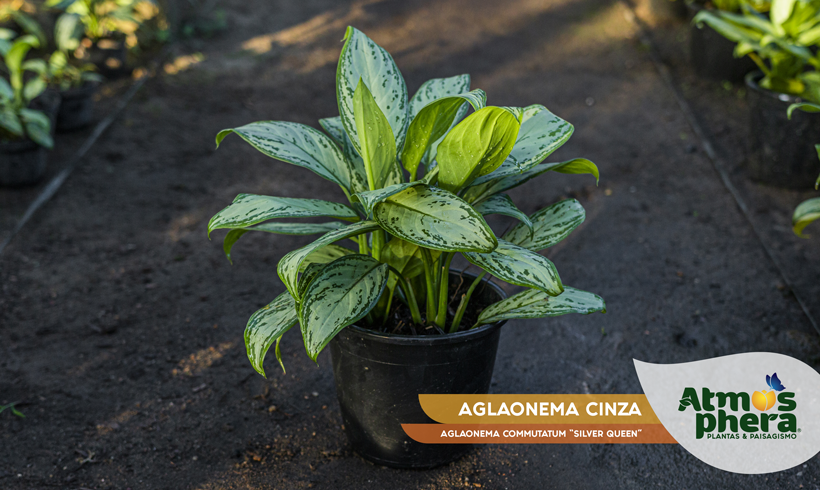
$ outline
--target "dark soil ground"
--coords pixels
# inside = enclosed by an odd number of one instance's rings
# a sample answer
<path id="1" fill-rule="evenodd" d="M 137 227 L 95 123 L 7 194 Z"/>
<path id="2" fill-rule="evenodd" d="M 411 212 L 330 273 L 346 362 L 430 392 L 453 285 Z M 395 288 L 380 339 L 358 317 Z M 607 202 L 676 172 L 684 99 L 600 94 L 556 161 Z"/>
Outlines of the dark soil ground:
<path id="1" fill-rule="evenodd" d="M 279 257 L 308 239 L 283 236 L 245 236 L 235 249 L 233 267 L 222 256 L 220 237 L 207 241 L 207 219 L 240 192 L 343 199 L 339 189 L 304 170 L 268 159 L 232 136 L 215 152 L 213 139 L 218 130 L 268 118 L 316 125 L 319 118 L 336 115 L 335 69 L 345 25 L 356 25 L 393 53 L 412 91 L 429 78 L 469 72 L 495 105 L 543 104 L 576 126 L 574 138 L 552 158 L 588 157 L 601 167 L 600 187 L 587 176 L 546 175 L 510 193 L 528 214 L 565 196 L 577 197 L 587 209 L 587 222 L 547 255 L 556 263 L 564 283 L 598 293 L 607 300 L 608 314 L 510 322 L 503 329 L 493 384 L 496 393 L 640 393 L 631 359 L 670 363 L 750 351 L 775 351 L 818 365 L 819 339 L 703 152 L 670 91 L 658 75 L 622 5 L 605 0 L 268 1 L 225 1 L 230 30 L 218 39 L 179 44 L 175 67 L 149 82 L 58 193 L 0 255 L 0 404 L 17 401 L 26 418 L 0 413 L 0 488 L 6 489 L 461 488 L 817 488 L 820 466 L 816 457 L 803 466 L 775 474 L 755 476 L 733 475 L 709 467 L 674 445 L 553 445 L 481 446 L 457 463 L 429 471 L 398 471 L 371 465 L 351 452 L 340 425 L 328 354 L 320 355 L 318 367 L 306 357 L 298 335 L 287 335 L 282 345 L 286 376 L 269 359 L 269 381 L 254 373 L 245 357 L 242 334 L 247 316 L 284 290 L 274 271 Z M 742 169 L 747 113 L 741 89 L 695 79 L 687 63 L 685 22 L 648 19 L 657 47 L 726 160 L 763 236 L 816 316 L 820 310 L 818 242 L 794 239 L 789 229 L 791 209 L 813 193 L 784 191 L 748 183 Z M 0 232 L 6 233 L 36 194 L 36 190 L 0 190 Z M 52 160 L 53 173 L 83 140 L 81 134 L 60 138 Z"/>

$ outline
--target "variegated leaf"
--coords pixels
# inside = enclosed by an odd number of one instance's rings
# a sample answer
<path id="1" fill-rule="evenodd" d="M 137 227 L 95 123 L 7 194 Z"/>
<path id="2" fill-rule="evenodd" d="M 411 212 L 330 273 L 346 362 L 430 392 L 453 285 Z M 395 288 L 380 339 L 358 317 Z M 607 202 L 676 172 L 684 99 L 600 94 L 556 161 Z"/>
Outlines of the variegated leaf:
<path id="1" fill-rule="evenodd" d="M 356 253 L 347 248 L 334 244 L 330 244 L 315 250 L 308 255 L 302 263 L 300 267 L 300 273 L 305 273 L 312 264 L 318 264 L 322 265 L 332 262 L 337 259 L 344 256 Z"/>
<path id="2" fill-rule="evenodd" d="M 453 194 L 442 189 L 425 185 L 411 187 L 380 202 L 373 209 L 373 217 L 386 231 L 407 241 L 423 247 L 444 251 L 467 251 L 488 252 L 494 250 L 497 245 L 496 237 L 481 215 L 468 204 Z"/>
<path id="3" fill-rule="evenodd" d="M 470 91 L 470 87 L 471 79 L 469 73 L 446 78 L 436 78 L 425 81 L 409 101 L 409 116 L 411 120 L 420 112 L 422 108 L 434 101 L 446 97 L 465 93 Z"/>
<path id="4" fill-rule="evenodd" d="M 354 196 L 362 204 L 368 215 L 372 212 L 372 208 L 378 203 L 408 188 L 424 184 L 420 181 L 414 181 L 414 182 L 394 184 L 383 188 L 370 191 L 360 192 Z"/>
<path id="5" fill-rule="evenodd" d="M 379 229 L 379 224 L 372 221 L 362 221 L 330 232 L 324 235 L 317 240 L 305 246 L 290 252 L 283 257 L 278 264 L 277 269 L 277 273 L 289 291 L 294 297 L 298 297 L 298 275 L 302 264 L 311 253 L 334 242 L 347 238 L 370 232 Z"/>
<path id="6" fill-rule="evenodd" d="M 495 172 L 484 177 L 479 178 L 464 192 L 464 198 L 471 203 L 477 203 L 491 196 L 522 184 L 548 171 L 555 171 L 560 173 L 577 174 L 592 174 L 596 179 L 596 184 L 600 175 L 594 163 L 585 159 L 574 159 L 569 161 L 554 163 L 542 163 L 522 173 L 517 173 L 512 166 L 504 165 L 495 171 L 504 174 L 497 177 Z"/>
<path id="7" fill-rule="evenodd" d="M 535 213 L 530 216 L 533 226 L 532 232 L 520 224 L 507 232 L 503 238 L 512 243 L 533 251 L 539 251 L 554 245 L 562 240 L 585 220 L 585 210 L 576 199 L 567 199 L 549 206 Z"/>
<path id="8" fill-rule="evenodd" d="M 545 257 L 499 238 L 497 248 L 490 253 L 482 253 L 466 252 L 462 254 L 471 263 L 482 268 L 498 278 L 508 283 L 540 290 L 552 296 L 556 296 L 563 291 L 562 283 L 553 263 Z"/>
<path id="9" fill-rule="evenodd" d="M 288 292 L 284 292 L 269 304 L 253 314 L 248 321 L 244 335 L 247 355 L 253 367 L 259 374 L 266 376 L 263 364 L 265 356 L 271 345 L 296 323 L 298 318 L 295 301 Z M 277 356 L 281 365 L 281 356 Z"/>
<path id="10" fill-rule="evenodd" d="M 494 214 L 499 214 L 508 216 L 517 219 L 529 228 L 532 234 L 533 226 L 528 216 L 519 210 L 508 195 L 504 194 L 496 194 L 478 204 L 474 208 L 483 215 Z"/>
<path id="11" fill-rule="evenodd" d="M 366 255 L 355 254 L 340 258 L 325 266 L 312 280 L 306 289 L 299 308 L 299 319 L 305 345 L 309 357 L 315 361 L 321 350 L 344 328 L 365 316 L 377 303 L 387 283 L 388 266 Z"/>
<path id="12" fill-rule="evenodd" d="M 361 79 L 354 94 L 354 112 L 356 125 L 360 142 L 360 148 L 359 152 L 363 161 L 369 189 L 374 190 L 402 182 L 402 174 L 396 159 L 396 144 L 392 130 L 386 118 L 376 103 L 369 89 Z"/>
<path id="13" fill-rule="evenodd" d="M 522 172 L 528 170 L 539 163 L 570 139 L 574 129 L 570 123 L 554 115 L 542 105 L 532 105 L 523 109 L 521 127 L 512 151 L 507 159 Z"/>
<path id="14" fill-rule="evenodd" d="M 486 106 L 486 95 L 483 90 L 477 89 L 468 93 L 452 95 L 440 98 L 423 107 L 413 119 L 408 128 L 406 141 L 402 151 L 401 158 L 404 168 L 409 171 L 411 175 L 415 175 L 420 162 L 432 143 L 444 138 L 457 121 L 458 116 L 463 113 L 462 109 L 468 102 L 476 111 Z"/>
<path id="15" fill-rule="evenodd" d="M 341 146 L 345 161 L 350 170 L 352 193 L 368 190 L 367 179 L 363 160 L 354 147 L 341 122 L 341 117 L 337 117 L 320 119 L 319 123 L 332 138 Z"/>
<path id="16" fill-rule="evenodd" d="M 208 224 L 208 234 L 217 229 L 230 228 L 245 228 L 271 219 L 282 218 L 330 217 L 351 221 L 358 221 L 358 216 L 354 210 L 342 204 L 315 199 L 309 199 L 277 197 L 249 194 L 239 194 L 231 204 L 212 217 Z"/>
<path id="17" fill-rule="evenodd" d="M 236 228 L 229 231 L 226 235 L 223 242 L 223 250 L 228 260 L 231 261 L 231 250 L 235 243 L 246 233 L 250 231 L 258 231 L 276 234 L 293 235 L 307 235 L 331 232 L 346 225 L 340 222 L 314 223 L 289 223 L 271 222 L 245 228 Z"/>
<path id="18" fill-rule="evenodd" d="M 337 145 L 327 136 L 315 129 L 299 123 L 274 121 L 252 123 L 238 128 L 221 130 L 216 137 L 217 147 L 226 136 L 233 132 L 264 154 L 273 158 L 311 170 L 321 177 L 338 184 L 349 194 L 355 192 L 353 183 L 356 178 Z"/>
<path id="19" fill-rule="evenodd" d="M 467 186 L 478 177 L 492 172 L 502 164 L 512 150 L 520 125 L 511 113 L 498 107 L 485 107 L 470 115 L 452 129 L 438 147 L 437 159 L 440 170 L 438 177 L 438 185 L 444 189 L 454 193 Z"/>
<path id="20" fill-rule="evenodd" d="M 360 79 L 367 85 L 380 109 L 388 121 L 394 135 L 396 145 L 399 149 L 403 143 L 408 117 L 407 113 L 408 105 L 407 89 L 404 80 L 391 55 L 360 31 L 348 26 L 345 37 L 345 42 L 338 62 L 336 81 L 337 100 L 342 123 L 357 152 L 361 154 L 361 145 L 354 117 L 354 94 Z"/>
<path id="21" fill-rule="evenodd" d="M 380 260 L 397 270 L 405 279 L 410 280 L 424 272 L 424 265 L 421 250 L 419 246 L 394 236 L 385 246 L 382 250 Z M 389 279 L 388 286 L 391 290 L 395 287 L 397 280 L 396 276 L 391 274 Z M 433 260 L 437 260 L 441 252 L 436 250 L 431 250 L 431 256 Z"/>
<path id="22" fill-rule="evenodd" d="M 300 301 L 311 282 L 321 270 L 325 267 L 326 263 L 312 262 L 305 267 L 301 277 L 300 277 L 298 285 L 298 293 Z M 340 256 L 350 255 L 348 254 L 344 254 Z"/>
<path id="23" fill-rule="evenodd" d="M 484 324 L 490 324 L 505 320 L 521 318 L 538 318 L 559 316 L 571 313 L 590 314 L 596 312 L 606 313 L 605 303 L 602 298 L 594 294 L 566 286 L 564 292 L 557 296 L 551 296 L 541 291 L 530 289 L 493 304 L 484 309 L 480 314 L 476 326 Z"/>

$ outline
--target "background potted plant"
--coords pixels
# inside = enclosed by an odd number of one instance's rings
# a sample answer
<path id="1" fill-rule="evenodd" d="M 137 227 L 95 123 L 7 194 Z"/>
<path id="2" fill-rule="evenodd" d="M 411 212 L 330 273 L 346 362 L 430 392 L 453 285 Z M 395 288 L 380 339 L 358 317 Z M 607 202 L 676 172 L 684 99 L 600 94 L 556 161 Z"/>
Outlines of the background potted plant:
<path id="1" fill-rule="evenodd" d="M 744 5 L 742 13 L 700 11 L 692 21 L 706 23 L 727 38 L 737 43 L 735 50 L 735 56 L 749 56 L 761 71 L 746 75 L 750 113 L 750 143 L 749 172 L 754 180 L 783 187 L 798 188 L 806 187 L 820 170 L 811 145 L 820 140 L 820 125 L 804 114 L 796 114 L 791 123 L 786 118 L 787 108 L 790 104 L 802 102 L 820 102 L 820 59 L 816 50 L 820 44 L 820 0 L 773 0 L 768 17 Z"/>
<path id="2" fill-rule="evenodd" d="M 793 230 L 796 235 L 802 237 L 804 236 L 802 232 L 806 226 L 820 218 L 820 198 L 813 198 L 803 202 L 795 209 L 792 219 Z M 794 110 L 799 110 L 816 113 L 820 111 L 820 104 L 808 103 L 801 103 L 791 105 L 788 110 L 788 117 L 791 119 Z M 819 159 L 820 157 L 820 143 L 814 146 Z M 815 190 L 820 186 L 820 175 L 815 182 Z"/>
<path id="3" fill-rule="evenodd" d="M 56 23 L 63 25 L 66 30 L 73 30 L 73 25 L 81 25 L 85 37 L 76 49 L 76 58 L 95 64 L 102 75 L 111 78 L 126 73 L 128 47 L 137 45 L 137 30 L 147 20 L 157 15 L 158 10 L 155 4 L 148 0 L 47 0 L 46 5 L 64 11 Z"/>
<path id="4" fill-rule="evenodd" d="M 103 78 L 100 74 L 96 73 L 96 66 L 73 58 L 71 54 L 79 48 L 82 34 L 82 27 L 75 16 L 61 16 L 55 24 L 54 38 L 57 49 L 49 58 L 37 65 L 41 75 L 49 85 L 60 93 L 61 102 L 56 121 L 57 131 L 69 131 L 84 128 L 93 122 L 94 97 Z"/>
<path id="5" fill-rule="evenodd" d="M 735 57 L 734 53 L 735 47 L 734 43 L 711 28 L 704 28 L 703 23 L 693 22 L 690 28 L 690 59 L 696 73 L 700 76 L 711 80 L 737 82 L 742 81 L 746 74 L 755 69 L 755 63 L 748 57 Z M 694 18 L 701 10 L 716 10 L 724 12 L 737 13 L 741 11 L 741 5 L 745 4 L 758 12 L 767 12 L 770 6 L 768 2 L 757 2 L 753 3 L 742 0 L 711 0 L 706 2 L 694 1 L 687 4 L 690 20 Z"/>
<path id="6" fill-rule="evenodd" d="M 0 39 L 0 53 L 3 57 L 2 71 L 8 78 L 0 77 L 0 184 L 10 186 L 26 185 L 35 183 L 41 179 L 46 169 L 46 150 L 54 147 L 51 132 L 53 125 L 53 117 L 59 105 L 59 95 L 52 92 L 45 92 L 46 85 L 42 78 L 35 76 L 24 82 L 24 72 L 32 69 L 32 60 L 24 61 L 30 48 L 39 46 L 39 42 L 35 36 L 25 35 L 13 40 Z"/>
<path id="7" fill-rule="evenodd" d="M 553 263 L 537 252 L 558 243 L 584 220 L 584 210 L 575 199 L 560 201 L 527 217 L 504 192 L 548 171 L 599 176 L 596 165 L 586 159 L 541 163 L 572 136 L 573 126 L 537 104 L 523 108 L 486 106 L 486 95 L 481 89 L 470 90 L 469 75 L 430 80 L 408 101 L 406 85 L 390 54 L 358 30 L 348 27 L 338 66 L 336 86 L 340 116 L 319 121 L 330 136 L 302 124 L 274 121 L 259 122 L 219 132 L 216 145 L 233 132 L 267 156 L 306 168 L 341 187 L 348 203 L 242 194 L 210 220 L 207 230 L 229 229 L 222 246 L 229 259 L 232 247 L 241 236 L 252 231 L 298 235 L 323 234 L 319 239 L 284 256 L 276 269 L 287 290 L 250 317 L 245 332 L 247 354 L 255 370 L 264 375 L 263 360 L 273 343 L 280 363 L 279 341 L 298 322 L 308 356 L 313 360 L 330 343 L 335 380 L 345 429 L 354 449 L 368 460 L 396 467 L 430 467 L 450 461 L 468 449 L 460 445 L 422 445 L 406 437 L 399 424 L 429 421 L 418 405 L 418 393 L 487 393 L 501 326 L 506 320 L 605 311 L 601 297 L 563 285 Z M 498 238 L 482 216 L 496 213 L 513 217 L 521 222 Z M 450 269 L 450 263 L 458 252 L 483 272 L 475 276 Z M 489 275 L 527 289 L 509 298 L 487 280 Z M 324 223 L 276 222 L 276 218 L 334 218 Z M 347 239 L 354 249 L 336 244 Z"/>

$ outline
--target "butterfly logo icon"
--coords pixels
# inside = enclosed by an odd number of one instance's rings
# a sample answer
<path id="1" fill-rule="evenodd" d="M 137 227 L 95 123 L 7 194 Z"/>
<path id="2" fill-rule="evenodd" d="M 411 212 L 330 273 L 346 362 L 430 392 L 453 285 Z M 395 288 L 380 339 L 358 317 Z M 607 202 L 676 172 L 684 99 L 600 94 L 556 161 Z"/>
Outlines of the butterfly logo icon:
<path id="1" fill-rule="evenodd" d="M 776 372 L 772 376 L 766 375 L 766 381 L 769 387 L 773 390 L 778 392 L 784 390 L 785 388 L 779 379 Z"/>

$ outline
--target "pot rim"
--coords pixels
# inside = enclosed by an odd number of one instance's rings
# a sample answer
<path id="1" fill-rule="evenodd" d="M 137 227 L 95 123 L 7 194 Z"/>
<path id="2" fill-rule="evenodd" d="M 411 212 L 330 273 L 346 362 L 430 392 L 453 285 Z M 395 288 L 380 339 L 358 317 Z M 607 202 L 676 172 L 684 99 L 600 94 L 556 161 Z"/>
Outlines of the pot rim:
<path id="1" fill-rule="evenodd" d="M 806 101 L 802 97 L 773 91 L 762 87 L 757 83 L 765 75 L 758 69 L 747 74 L 744 78 L 745 83 L 748 88 L 763 96 L 776 100 L 784 104 L 791 104 Z"/>
<path id="2" fill-rule="evenodd" d="M 354 325 L 347 326 L 343 331 L 349 329 L 369 340 L 388 344 L 411 345 L 443 345 L 468 341 L 488 335 L 503 326 L 508 320 L 503 320 L 496 323 L 484 325 L 477 328 L 450 334 L 438 335 L 404 335 L 379 332 Z M 507 299 L 507 294 L 499 285 L 492 282 L 487 277 L 481 281 L 494 290 L 502 300 Z M 449 269 L 451 274 L 458 274 L 475 279 L 478 275 L 464 270 Z"/>

